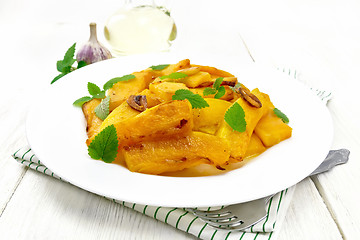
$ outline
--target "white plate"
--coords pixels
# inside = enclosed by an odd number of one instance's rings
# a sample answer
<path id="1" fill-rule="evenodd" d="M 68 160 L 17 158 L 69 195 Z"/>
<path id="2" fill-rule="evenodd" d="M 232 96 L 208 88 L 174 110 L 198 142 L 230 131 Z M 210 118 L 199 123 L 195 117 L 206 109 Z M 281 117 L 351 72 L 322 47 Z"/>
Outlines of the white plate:
<path id="1" fill-rule="evenodd" d="M 258 87 L 262 91 L 269 94 L 275 106 L 288 115 L 293 132 L 293 137 L 269 149 L 264 153 L 251 161 L 243 167 L 221 175 L 201 177 L 175 177 L 157 176 L 134 173 L 123 167 L 115 164 L 107 164 L 101 161 L 91 159 L 87 153 L 85 123 L 81 109 L 73 106 L 73 101 L 80 97 L 88 95 L 87 90 L 87 82 L 93 82 L 101 86 L 110 79 L 144 69 L 152 65 L 171 63 L 175 63 L 184 57 L 169 54 L 151 55 L 122 57 L 101 62 L 82 68 L 64 77 L 44 91 L 44 95 L 37 99 L 28 115 L 26 126 L 28 140 L 34 152 L 47 167 L 64 179 L 77 186 L 94 193 L 111 198 L 125 201 L 158 206 L 172 206 L 183 207 L 223 205 L 252 200 L 272 194 L 291 186 L 300 181 L 313 171 L 325 158 L 331 145 L 333 134 L 333 128 L 330 115 L 323 103 L 308 89 L 296 81 L 288 79 L 284 74 L 257 66 L 253 64 L 247 66 L 239 64 L 238 60 L 220 56 L 191 56 L 191 62 L 195 64 L 214 66 L 232 73 L 237 76 L 240 81 L 250 88 Z"/>

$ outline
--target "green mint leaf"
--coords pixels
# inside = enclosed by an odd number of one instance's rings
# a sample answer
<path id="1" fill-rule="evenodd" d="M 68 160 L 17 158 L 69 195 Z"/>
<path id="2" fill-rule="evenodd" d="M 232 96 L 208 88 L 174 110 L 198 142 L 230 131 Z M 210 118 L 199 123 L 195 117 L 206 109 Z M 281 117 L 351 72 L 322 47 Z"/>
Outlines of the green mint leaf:
<path id="1" fill-rule="evenodd" d="M 283 122 L 287 124 L 288 122 L 289 124 L 289 120 L 288 118 L 283 112 L 276 108 L 274 108 L 273 111 L 277 117 L 279 117 Z"/>
<path id="2" fill-rule="evenodd" d="M 89 81 L 87 85 L 88 91 L 92 96 L 99 94 L 101 91 L 101 89 L 95 84 L 90 82 Z"/>
<path id="3" fill-rule="evenodd" d="M 57 65 L 57 69 L 59 72 L 63 72 L 64 64 L 63 66 L 63 62 L 64 61 L 61 60 L 57 61 L 56 67 Z"/>
<path id="4" fill-rule="evenodd" d="M 189 90 L 185 89 L 180 89 L 175 92 L 176 93 L 172 96 L 172 100 L 183 100 L 187 99 L 189 101 L 192 106 L 192 108 L 202 108 L 209 107 L 208 103 L 198 94 L 195 94 Z"/>
<path id="5" fill-rule="evenodd" d="M 161 75 L 160 79 L 174 79 L 172 80 L 180 79 L 188 77 L 188 75 L 184 73 L 179 72 L 175 72 L 168 75 L 162 76 Z"/>
<path id="6" fill-rule="evenodd" d="M 64 56 L 64 58 L 62 62 L 63 65 L 66 66 L 71 66 L 76 60 L 74 59 L 76 43 L 74 43 L 67 51 Z"/>
<path id="7" fill-rule="evenodd" d="M 169 66 L 169 64 L 161 64 L 163 65 L 150 66 L 151 69 L 154 70 L 162 70 Z"/>
<path id="8" fill-rule="evenodd" d="M 239 83 L 235 83 L 237 84 L 233 87 L 231 86 L 229 86 L 232 91 L 236 92 L 236 89 L 240 87 L 241 85 L 241 83 L 237 82 Z"/>
<path id="9" fill-rule="evenodd" d="M 223 80 L 223 77 L 220 77 L 216 79 L 213 85 L 213 88 L 217 90 L 219 90 L 221 84 Z"/>
<path id="10" fill-rule="evenodd" d="M 79 61 L 77 65 L 77 69 L 81 68 L 87 65 L 88 64 L 84 61 Z"/>
<path id="11" fill-rule="evenodd" d="M 55 77 L 51 82 L 51 84 L 52 84 L 62 77 L 66 75 L 68 73 L 61 73 Z"/>
<path id="12" fill-rule="evenodd" d="M 224 115 L 224 119 L 234 131 L 243 132 L 246 130 L 245 112 L 244 111 L 242 107 L 236 102 L 231 106 L 229 108 Z"/>
<path id="13" fill-rule="evenodd" d="M 110 163 L 114 161 L 116 157 L 118 148 L 118 142 L 116 129 L 114 125 L 110 125 L 104 129 L 98 134 L 96 135 L 94 139 L 90 144 L 88 148 L 88 153 L 91 158 L 96 159 L 100 159 L 107 163 Z"/>
<path id="14" fill-rule="evenodd" d="M 58 71 L 61 72 L 61 73 L 52 80 L 51 83 L 52 84 L 65 75 L 73 70 L 72 67 L 72 66 L 76 60 L 75 58 L 74 60 L 75 49 L 76 43 L 74 43 L 67 51 L 64 56 L 63 60 L 61 60 L 57 61 L 56 66 Z"/>
<path id="15" fill-rule="evenodd" d="M 226 91 L 224 86 L 221 86 L 222 80 L 223 82 L 223 77 L 220 77 L 215 80 L 215 81 L 212 88 L 208 87 L 204 89 L 203 94 L 204 96 L 216 94 L 214 96 L 214 98 L 218 99 L 225 95 Z"/>
<path id="16" fill-rule="evenodd" d="M 208 87 L 203 90 L 203 95 L 206 96 L 216 94 L 217 90 L 216 92 L 216 89 Z"/>
<path id="17" fill-rule="evenodd" d="M 57 69 L 58 71 L 63 73 L 67 73 L 71 72 L 71 66 L 65 65 L 62 60 L 58 60 L 60 61 L 57 61 Z"/>
<path id="18" fill-rule="evenodd" d="M 69 69 L 71 69 L 71 67 L 76 61 L 76 59 L 72 59 L 69 63 L 70 64 L 66 66 L 66 70 L 68 68 Z M 74 67 L 74 69 L 75 69 L 75 68 Z M 72 70 L 70 70 L 70 71 L 71 71 Z"/>
<path id="19" fill-rule="evenodd" d="M 88 91 L 92 96 L 93 97 L 86 96 L 78 99 L 72 104 L 75 106 L 81 107 L 85 102 L 90 101 L 90 100 L 95 98 L 100 99 L 102 99 L 106 97 L 106 93 L 104 89 L 103 91 L 95 84 L 90 82 L 89 81 L 87 85 Z"/>
<path id="20" fill-rule="evenodd" d="M 108 96 L 102 100 L 100 104 L 96 107 L 94 111 L 95 111 L 96 116 L 102 120 L 106 120 L 105 119 L 109 114 L 109 108 L 110 100 L 110 96 Z"/>
<path id="21" fill-rule="evenodd" d="M 82 97 L 78 99 L 75 101 L 74 101 L 73 105 L 78 107 L 82 107 L 83 104 L 93 99 L 92 97 L 86 96 L 84 97 Z"/>
<path id="22" fill-rule="evenodd" d="M 220 86 L 217 91 L 217 92 L 214 97 L 216 99 L 218 99 L 225 95 L 226 91 L 225 87 L 224 86 Z"/>
<path id="23" fill-rule="evenodd" d="M 103 87 L 105 92 L 107 90 L 111 88 L 112 88 L 112 86 L 118 82 L 125 81 L 127 81 L 135 78 L 135 75 L 129 74 L 130 75 L 125 75 L 121 77 L 118 77 L 110 79 L 109 81 L 105 83 Z"/>
<path id="24" fill-rule="evenodd" d="M 106 92 L 104 91 L 103 91 L 99 92 L 99 93 L 92 96 L 93 98 L 102 99 L 106 97 Z"/>
<path id="25" fill-rule="evenodd" d="M 63 62 L 63 60 L 61 60 L 57 61 L 57 69 L 58 71 L 63 73 L 67 73 L 71 72 L 71 68 L 72 64 L 77 60 L 73 59 L 75 60 L 69 65 Z"/>

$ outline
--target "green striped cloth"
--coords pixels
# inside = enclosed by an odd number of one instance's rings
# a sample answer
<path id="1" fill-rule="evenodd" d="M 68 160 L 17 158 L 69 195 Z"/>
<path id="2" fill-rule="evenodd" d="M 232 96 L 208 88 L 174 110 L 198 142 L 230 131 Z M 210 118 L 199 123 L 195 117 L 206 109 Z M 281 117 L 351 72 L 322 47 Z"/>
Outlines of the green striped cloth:
<path id="1" fill-rule="evenodd" d="M 321 89 L 312 87 L 306 82 L 299 72 L 291 68 L 282 67 L 284 68 L 277 67 L 277 69 L 290 77 L 290 79 L 295 79 L 303 83 L 303 84 L 308 86 L 320 99 L 324 104 L 328 104 L 327 103 L 332 97 L 332 92 L 328 90 Z"/>
<path id="2" fill-rule="evenodd" d="M 191 234 L 201 239 L 255 239 L 259 240 L 264 239 L 274 239 L 276 232 L 273 231 L 276 225 L 278 228 L 283 220 L 292 197 L 295 187 L 291 187 L 278 193 L 271 198 L 267 204 L 268 216 L 263 220 L 254 226 L 243 231 L 237 231 L 217 230 L 209 226 L 197 217 L 181 208 L 173 208 L 157 206 L 143 205 L 123 201 L 114 199 L 108 199 L 129 208 L 130 208 L 143 214 L 163 222 L 183 231 Z M 29 146 L 25 146 L 14 153 L 13 158 L 18 162 L 34 170 L 62 180 L 61 178 L 45 166 L 41 162 L 34 154 Z"/>

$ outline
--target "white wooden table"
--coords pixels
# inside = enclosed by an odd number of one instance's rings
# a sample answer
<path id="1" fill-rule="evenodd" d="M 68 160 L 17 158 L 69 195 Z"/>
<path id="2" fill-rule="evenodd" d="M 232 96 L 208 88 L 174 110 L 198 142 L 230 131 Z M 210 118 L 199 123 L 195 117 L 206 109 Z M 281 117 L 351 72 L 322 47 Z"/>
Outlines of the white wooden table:
<path id="1" fill-rule="evenodd" d="M 351 151 L 349 162 L 327 173 L 301 181 L 298 185 L 283 226 L 279 231 L 279 239 L 360 239 L 360 229 L 359 187 L 360 181 L 360 107 L 358 99 L 359 92 L 360 42 L 360 2 L 355 0 L 281 1 L 245 1 L 193 1 L 187 0 L 172 3 L 172 13 L 178 25 L 179 36 L 173 48 L 186 47 L 191 50 L 208 51 L 220 51 L 241 56 L 246 61 L 252 61 L 249 52 L 254 60 L 266 65 L 296 69 L 309 84 L 327 88 L 333 91 L 334 96 L 328 105 L 334 124 L 334 136 L 332 149 L 346 148 Z M 40 0 L 26 1 L 2 0 L 0 4 L 0 99 L 0 239 L 195 239 L 193 237 L 155 220 L 73 186 L 28 169 L 15 162 L 10 155 L 27 143 L 24 126 L 27 110 L 34 95 L 38 95 L 57 73 L 55 63 L 74 42 L 85 42 L 88 37 L 88 22 L 95 21 L 101 26 L 108 15 L 121 5 L 118 1 L 76 1 L 53 2 Z M 209 39 L 216 39 L 216 43 L 209 44 Z M 213 27 L 213 38 L 208 36 Z M 104 41 L 100 30 L 99 39 Z M 306 148 L 302 152 L 306 158 Z M 248 48 L 241 41 L 240 35 Z"/>

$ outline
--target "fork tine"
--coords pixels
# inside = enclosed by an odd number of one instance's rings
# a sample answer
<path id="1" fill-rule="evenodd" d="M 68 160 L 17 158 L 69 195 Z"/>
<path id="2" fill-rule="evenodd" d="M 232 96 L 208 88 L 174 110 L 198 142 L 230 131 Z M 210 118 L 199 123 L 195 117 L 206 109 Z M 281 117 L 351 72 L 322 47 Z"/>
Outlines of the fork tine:
<path id="1" fill-rule="evenodd" d="M 199 215 L 195 213 L 193 214 L 199 217 L 204 220 L 211 221 L 221 221 L 228 220 L 226 221 L 233 219 L 234 217 L 233 215 L 219 216 L 218 215 L 214 216 L 209 216 Z"/>
<path id="2" fill-rule="evenodd" d="M 240 218 L 234 217 L 232 218 L 231 218 L 227 220 L 223 219 L 225 220 L 207 220 L 207 222 L 218 225 L 224 226 L 228 225 L 232 225 L 236 224 L 243 223 L 243 222 Z"/>
<path id="3" fill-rule="evenodd" d="M 190 210 L 192 212 L 197 214 L 201 216 L 223 216 L 227 215 L 231 213 L 230 211 L 224 208 L 225 209 L 221 209 L 212 211 L 205 211 L 194 209 L 187 209 L 188 211 Z"/>
<path id="4" fill-rule="evenodd" d="M 243 224 L 243 221 L 239 219 L 235 219 L 227 222 L 220 222 L 204 220 L 207 223 L 211 226 L 220 229 L 235 229 L 239 227 Z M 244 228 L 243 226 L 242 228 Z"/>
<path id="5" fill-rule="evenodd" d="M 248 228 L 257 223 L 263 219 L 267 216 L 266 205 L 267 202 L 273 195 L 266 197 L 248 202 L 231 205 L 218 210 L 212 211 L 204 211 L 196 209 L 190 208 L 184 209 L 192 213 L 200 219 L 207 223 L 211 226 L 218 229 L 241 230 Z"/>
<path id="6" fill-rule="evenodd" d="M 218 223 L 214 221 L 208 220 L 202 220 L 208 223 L 211 226 L 218 229 L 237 230 L 243 230 L 248 228 L 254 225 L 264 219 L 267 216 L 264 216 L 256 221 L 244 222 L 243 221 L 239 219 L 238 221 L 234 220 L 234 221 L 228 223 L 224 222 Z"/>

